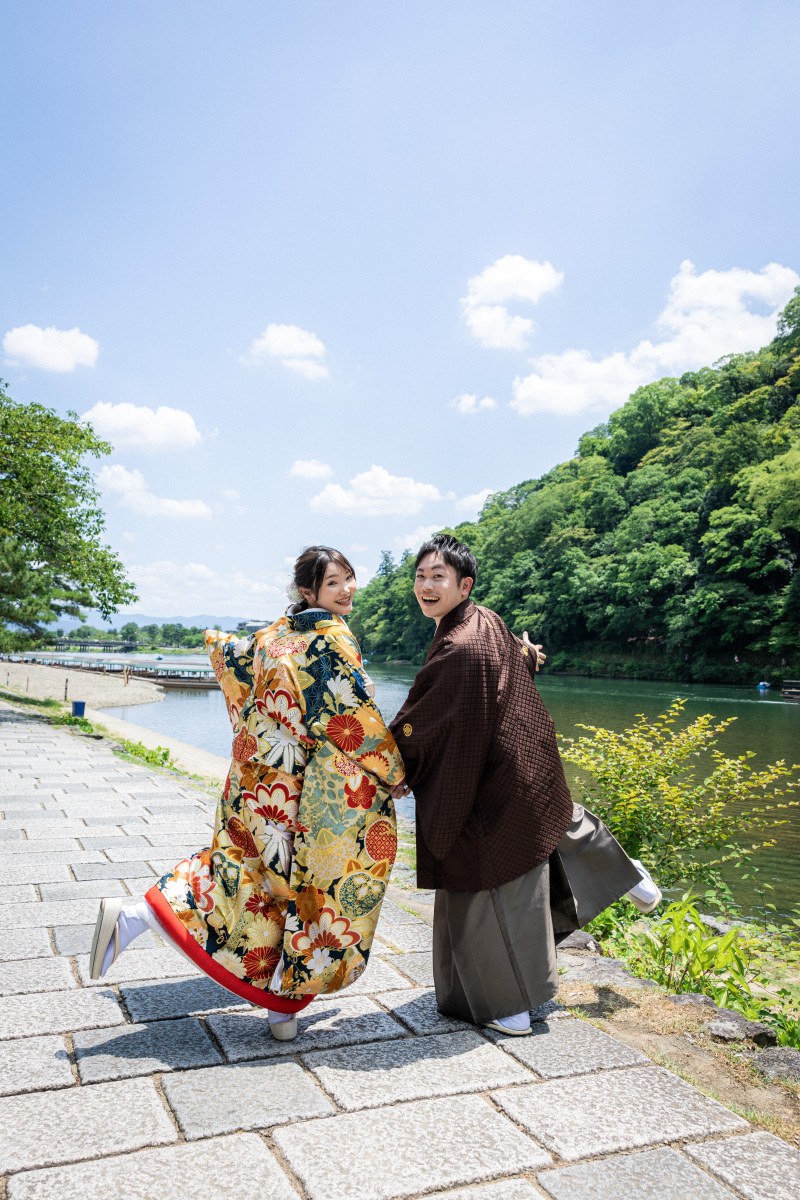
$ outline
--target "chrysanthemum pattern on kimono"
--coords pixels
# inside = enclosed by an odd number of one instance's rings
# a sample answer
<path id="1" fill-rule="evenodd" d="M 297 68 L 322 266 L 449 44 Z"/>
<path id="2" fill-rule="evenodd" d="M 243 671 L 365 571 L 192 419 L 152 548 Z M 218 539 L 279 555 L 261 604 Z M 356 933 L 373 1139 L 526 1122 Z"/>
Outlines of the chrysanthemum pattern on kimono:
<path id="1" fill-rule="evenodd" d="M 224 695 L 234 731 L 232 765 L 217 809 L 213 844 L 181 863 L 157 885 L 186 930 L 214 960 L 238 979 L 287 997 L 334 992 L 356 980 L 365 968 L 397 842 L 394 808 L 389 789 L 403 778 L 403 766 L 394 741 L 370 695 L 357 642 L 342 619 L 317 610 L 290 615 L 248 639 L 209 630 L 205 636 L 212 664 Z"/>

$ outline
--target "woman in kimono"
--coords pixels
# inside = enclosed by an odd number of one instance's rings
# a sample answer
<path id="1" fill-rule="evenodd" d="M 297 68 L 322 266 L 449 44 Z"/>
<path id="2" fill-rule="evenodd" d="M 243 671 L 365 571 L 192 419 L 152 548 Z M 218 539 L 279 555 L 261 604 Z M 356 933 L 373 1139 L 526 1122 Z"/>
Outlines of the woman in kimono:
<path id="1" fill-rule="evenodd" d="M 128 905 L 117 899 L 101 900 L 90 959 L 91 978 L 101 977 L 126 945 L 146 929 L 153 929 L 210 977 L 238 996 L 268 1009 L 273 1035 L 284 1041 L 296 1036 L 296 1014 L 317 995 L 337 992 L 357 979 L 365 969 L 397 843 L 393 795 L 403 795 L 404 768 L 396 744 L 373 700 L 374 686 L 365 674 L 358 644 L 346 624 L 356 587 L 354 570 L 342 553 L 315 545 L 304 552 L 294 565 L 294 603 L 279 621 L 246 639 L 212 630 L 205 633 L 210 659 L 224 695 L 234 732 L 231 768 L 216 810 L 213 844 L 180 863 L 147 892 L 143 903 Z"/>

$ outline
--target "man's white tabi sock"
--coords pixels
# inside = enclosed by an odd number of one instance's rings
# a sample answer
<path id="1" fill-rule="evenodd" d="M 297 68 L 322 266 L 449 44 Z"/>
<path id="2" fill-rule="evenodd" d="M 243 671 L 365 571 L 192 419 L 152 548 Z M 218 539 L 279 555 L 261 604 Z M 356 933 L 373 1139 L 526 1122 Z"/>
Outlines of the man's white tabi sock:
<path id="1" fill-rule="evenodd" d="M 656 908 L 662 899 L 662 894 L 649 873 L 639 860 L 631 860 L 641 875 L 641 882 L 625 894 L 640 912 L 647 914 Z"/>
<path id="2" fill-rule="evenodd" d="M 517 1031 L 524 1031 L 530 1028 L 530 1015 L 527 1009 L 524 1013 L 496 1019 L 495 1024 L 502 1026 L 510 1030 Z"/>
<path id="3" fill-rule="evenodd" d="M 117 923 L 120 953 L 135 939 L 143 933 L 152 928 L 150 906 L 144 901 L 134 904 L 126 905 L 122 907 Z M 101 972 L 101 976 L 105 974 L 112 964 L 114 959 L 114 938 L 112 937 L 104 957 Z"/>

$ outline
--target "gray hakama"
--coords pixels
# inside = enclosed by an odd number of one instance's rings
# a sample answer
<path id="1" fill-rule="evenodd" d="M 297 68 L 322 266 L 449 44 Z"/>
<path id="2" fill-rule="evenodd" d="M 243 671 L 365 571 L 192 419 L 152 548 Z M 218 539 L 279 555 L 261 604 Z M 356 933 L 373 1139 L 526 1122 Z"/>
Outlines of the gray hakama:
<path id="1" fill-rule="evenodd" d="M 437 1005 L 442 1014 L 477 1023 L 518 1014 L 553 999 L 559 990 L 556 945 L 573 931 L 583 926 L 642 880 L 639 872 L 602 821 L 580 805 L 574 805 L 572 821 L 552 856 L 522 876 L 496 888 L 477 892 L 437 890 L 434 909 L 433 960 Z"/>

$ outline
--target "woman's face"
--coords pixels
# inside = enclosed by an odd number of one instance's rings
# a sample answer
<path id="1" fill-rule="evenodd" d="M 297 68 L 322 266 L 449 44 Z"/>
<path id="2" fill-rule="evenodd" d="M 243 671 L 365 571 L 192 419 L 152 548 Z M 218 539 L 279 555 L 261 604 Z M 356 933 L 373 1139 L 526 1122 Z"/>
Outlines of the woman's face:
<path id="1" fill-rule="evenodd" d="M 344 568 L 335 563 L 329 563 L 324 578 L 316 595 L 309 589 L 299 589 L 310 607 L 321 607 L 334 614 L 345 616 L 352 612 L 352 603 L 357 587 L 356 578 Z"/>

